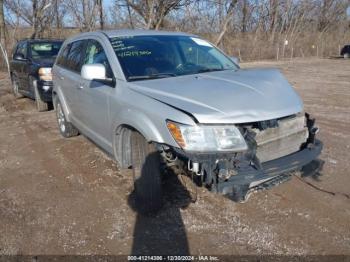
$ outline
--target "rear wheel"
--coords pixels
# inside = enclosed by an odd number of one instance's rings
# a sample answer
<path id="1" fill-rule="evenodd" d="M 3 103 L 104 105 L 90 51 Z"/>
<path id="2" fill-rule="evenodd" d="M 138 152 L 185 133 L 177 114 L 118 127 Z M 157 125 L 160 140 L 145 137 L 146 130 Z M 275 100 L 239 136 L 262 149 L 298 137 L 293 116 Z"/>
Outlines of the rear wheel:
<path id="1" fill-rule="evenodd" d="M 144 137 L 136 131 L 131 133 L 131 157 L 133 170 L 134 184 L 134 188 L 136 195 L 136 200 L 140 210 L 146 213 L 155 212 L 161 208 L 162 204 L 162 188 L 161 183 L 160 160 L 160 155 L 153 144 L 148 143 Z"/>
<path id="2" fill-rule="evenodd" d="M 346 59 L 350 58 L 350 53 L 344 53 L 344 58 Z"/>
<path id="3" fill-rule="evenodd" d="M 19 92 L 19 83 L 18 79 L 16 75 L 13 75 L 12 78 L 12 91 L 16 99 L 21 98 L 24 96 Z"/>
<path id="4" fill-rule="evenodd" d="M 55 104 L 56 114 L 59 130 L 62 136 L 67 138 L 70 137 L 76 136 L 80 133 L 79 132 L 71 123 L 67 121 L 63 110 L 62 105 L 59 99 L 57 97 L 55 100 L 54 98 Z"/>

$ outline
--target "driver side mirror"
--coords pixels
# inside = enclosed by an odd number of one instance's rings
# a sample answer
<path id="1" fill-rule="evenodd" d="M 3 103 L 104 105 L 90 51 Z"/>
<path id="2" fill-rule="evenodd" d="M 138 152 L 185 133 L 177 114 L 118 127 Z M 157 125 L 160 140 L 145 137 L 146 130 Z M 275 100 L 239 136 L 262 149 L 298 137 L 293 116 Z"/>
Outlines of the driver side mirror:
<path id="1" fill-rule="evenodd" d="M 24 61 L 27 60 L 24 56 L 23 54 L 18 53 L 14 55 L 14 60 Z"/>
<path id="2" fill-rule="evenodd" d="M 106 75 L 106 69 L 104 65 L 102 64 L 86 64 L 82 66 L 81 73 L 81 77 L 86 80 L 93 81 L 101 82 L 101 83 L 109 85 L 113 87 L 114 87 L 115 83 L 115 79 L 113 78 L 107 78 Z"/>
<path id="3" fill-rule="evenodd" d="M 231 57 L 230 57 L 233 62 L 237 65 L 239 65 L 240 59 L 237 57 L 233 56 Z"/>
<path id="4" fill-rule="evenodd" d="M 86 80 L 95 80 L 99 79 L 103 80 L 106 79 L 106 70 L 104 65 L 102 64 L 86 64 L 82 66 L 81 73 L 81 77 Z"/>

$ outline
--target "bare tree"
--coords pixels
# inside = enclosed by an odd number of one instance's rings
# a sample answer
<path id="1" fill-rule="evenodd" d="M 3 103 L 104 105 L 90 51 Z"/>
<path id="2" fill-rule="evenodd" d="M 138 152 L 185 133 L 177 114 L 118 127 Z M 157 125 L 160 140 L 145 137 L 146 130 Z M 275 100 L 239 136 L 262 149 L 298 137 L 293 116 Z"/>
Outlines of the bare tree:
<path id="1" fill-rule="evenodd" d="M 135 28 L 134 27 L 131 15 L 131 10 L 130 5 L 127 4 L 127 8 L 129 20 L 131 28 Z"/>
<path id="2" fill-rule="evenodd" d="M 22 20 L 27 24 L 31 26 L 32 24 L 32 6 L 30 6 L 30 3 L 26 1 L 17 0 L 13 1 L 9 0 L 5 0 L 4 2 L 7 9 L 13 13 L 18 19 Z"/>
<path id="3" fill-rule="evenodd" d="M 43 37 L 42 36 L 42 35 L 45 29 L 51 24 L 53 20 L 53 16 L 51 16 L 49 9 L 50 7 L 50 10 L 52 6 L 51 1 L 47 0 L 32 0 L 32 13 L 33 11 L 32 18 L 32 22 L 33 32 L 31 38 Z"/>
<path id="4" fill-rule="evenodd" d="M 96 25 L 96 19 L 95 15 L 97 7 L 97 1 L 83 0 L 82 3 L 82 15 L 83 13 L 82 26 L 83 30 L 88 31 L 90 31 L 94 29 Z"/>
<path id="5" fill-rule="evenodd" d="M 72 23 L 74 23 L 80 30 L 81 31 L 91 31 L 95 29 L 96 29 L 98 20 L 99 5 L 97 0 L 65 0 L 64 2 L 67 9 L 73 20 Z"/>
<path id="6" fill-rule="evenodd" d="M 275 34 L 277 29 L 278 23 L 279 9 L 279 0 L 270 0 L 270 11 L 269 13 L 270 23 L 269 27 L 271 43 L 275 41 Z"/>
<path id="7" fill-rule="evenodd" d="M 148 29 L 154 29 L 158 30 L 161 26 L 165 18 L 172 10 L 176 10 L 183 6 L 187 5 L 189 2 L 189 0 L 186 1 L 182 0 L 126 0 L 128 6 L 132 8 L 135 12 L 143 18 L 145 27 Z"/>
<path id="8" fill-rule="evenodd" d="M 233 17 L 234 9 L 238 1 L 239 0 L 231 0 L 228 7 L 225 18 L 224 19 L 222 23 L 220 33 L 217 38 L 215 42 L 216 45 L 219 45 L 221 42 L 228 28 L 229 23 L 232 21 Z"/>
<path id="9" fill-rule="evenodd" d="M 0 42 L 3 47 L 6 47 L 6 29 L 5 25 L 4 10 L 4 4 L 3 0 L 0 0 Z"/>
<path id="10" fill-rule="evenodd" d="M 7 8 L 15 14 L 26 23 L 32 27 L 32 33 L 31 38 L 42 37 L 44 32 L 49 29 L 54 19 L 53 10 L 53 6 L 50 0 L 35 0 L 25 1 L 21 0 L 13 1 L 7 0 L 5 3 Z"/>
<path id="11" fill-rule="evenodd" d="M 248 0 L 243 0 L 242 8 L 242 12 L 241 27 L 241 32 L 243 32 L 243 33 L 247 31 L 248 12 Z"/>
<path id="12" fill-rule="evenodd" d="M 100 23 L 100 27 L 103 31 L 104 27 L 104 23 L 105 25 L 104 19 L 103 4 L 103 0 L 96 0 L 96 3 L 98 8 L 99 18 Z"/>

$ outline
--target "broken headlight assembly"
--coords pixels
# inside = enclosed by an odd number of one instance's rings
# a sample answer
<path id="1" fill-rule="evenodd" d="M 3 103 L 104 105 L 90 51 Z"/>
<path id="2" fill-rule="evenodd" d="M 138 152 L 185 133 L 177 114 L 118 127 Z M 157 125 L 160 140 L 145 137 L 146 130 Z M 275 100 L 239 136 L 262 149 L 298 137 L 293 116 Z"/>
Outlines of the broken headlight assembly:
<path id="1" fill-rule="evenodd" d="M 232 125 L 186 125 L 170 121 L 167 121 L 167 126 L 170 132 L 175 140 L 179 145 L 183 149 L 189 151 L 207 152 L 216 151 L 236 151 L 234 152 L 244 151 L 248 149 L 247 145 L 241 133 L 236 126 Z"/>

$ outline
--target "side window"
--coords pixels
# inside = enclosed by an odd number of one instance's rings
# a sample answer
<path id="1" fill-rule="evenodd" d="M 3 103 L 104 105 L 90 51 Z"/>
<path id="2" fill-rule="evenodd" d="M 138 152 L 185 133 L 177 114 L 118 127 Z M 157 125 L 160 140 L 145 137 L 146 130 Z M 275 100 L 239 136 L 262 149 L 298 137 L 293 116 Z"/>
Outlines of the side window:
<path id="1" fill-rule="evenodd" d="M 84 48 L 84 41 L 75 41 L 77 42 L 73 42 L 70 49 L 67 57 L 65 62 L 65 66 L 66 68 L 76 72 L 80 73 L 81 69 L 81 64 Z"/>
<path id="2" fill-rule="evenodd" d="M 69 45 L 66 45 L 60 54 L 60 55 L 57 59 L 57 64 L 65 68 L 66 66 L 67 68 L 66 62 L 67 64 L 67 58 L 71 45 L 72 44 L 67 44 Z"/>
<path id="3" fill-rule="evenodd" d="M 102 64 L 105 66 L 106 70 L 106 76 L 107 78 L 111 78 L 113 77 L 113 73 L 112 71 L 105 52 L 102 46 L 98 41 L 94 40 L 89 40 L 86 50 L 83 64 Z"/>
<path id="4" fill-rule="evenodd" d="M 27 58 L 27 43 L 25 42 L 23 42 L 19 44 L 15 54 L 19 54 L 23 55 L 24 58 Z"/>
<path id="5" fill-rule="evenodd" d="M 24 43 L 18 43 L 13 52 L 13 57 L 18 54 L 20 49 L 23 44 Z"/>

